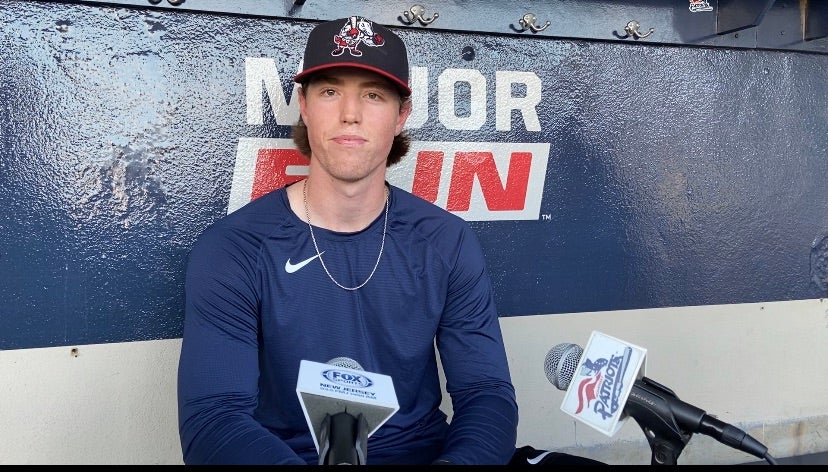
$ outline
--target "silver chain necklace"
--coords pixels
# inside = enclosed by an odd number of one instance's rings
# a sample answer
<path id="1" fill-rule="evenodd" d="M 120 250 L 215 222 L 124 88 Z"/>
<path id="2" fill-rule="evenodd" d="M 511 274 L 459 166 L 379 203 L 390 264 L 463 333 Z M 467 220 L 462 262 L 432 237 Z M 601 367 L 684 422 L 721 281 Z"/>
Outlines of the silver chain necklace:
<path id="1" fill-rule="evenodd" d="M 364 286 L 373 276 L 377 268 L 383 252 L 385 239 L 387 230 L 389 203 L 388 188 L 385 189 L 385 211 L 383 232 L 381 245 L 377 259 L 371 272 L 364 282 L 355 287 L 347 287 L 339 283 L 332 275 L 325 264 L 323 259 L 313 232 L 309 211 L 307 196 L 307 179 L 303 183 L 303 200 L 306 218 L 316 253 L 324 270 L 330 279 L 340 288 L 351 291 L 357 290 Z"/>

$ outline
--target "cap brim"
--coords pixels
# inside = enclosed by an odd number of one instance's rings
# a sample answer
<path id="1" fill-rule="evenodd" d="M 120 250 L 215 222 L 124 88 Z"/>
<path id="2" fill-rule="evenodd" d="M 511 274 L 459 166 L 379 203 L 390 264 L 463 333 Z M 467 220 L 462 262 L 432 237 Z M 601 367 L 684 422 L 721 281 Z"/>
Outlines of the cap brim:
<path id="1" fill-rule="evenodd" d="M 393 75 L 388 73 L 381 69 L 365 64 L 349 62 L 329 63 L 306 69 L 293 77 L 294 82 L 300 82 L 308 78 L 312 75 L 321 71 L 336 68 L 351 67 L 370 71 L 382 76 L 392 82 L 400 91 L 402 96 L 406 97 L 411 95 L 411 91 L 408 85 L 397 78 Z"/>

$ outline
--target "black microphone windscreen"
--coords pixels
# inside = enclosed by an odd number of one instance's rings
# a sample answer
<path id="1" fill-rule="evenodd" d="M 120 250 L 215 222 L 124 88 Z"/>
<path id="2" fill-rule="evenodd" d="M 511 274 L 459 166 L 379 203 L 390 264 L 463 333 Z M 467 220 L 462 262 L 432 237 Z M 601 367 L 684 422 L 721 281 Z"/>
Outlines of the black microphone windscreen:
<path id="1" fill-rule="evenodd" d="M 547 354 L 544 365 L 545 372 L 547 380 L 560 390 L 566 390 L 571 382 L 583 351 L 579 345 L 571 343 L 562 343 L 551 348 Z"/>

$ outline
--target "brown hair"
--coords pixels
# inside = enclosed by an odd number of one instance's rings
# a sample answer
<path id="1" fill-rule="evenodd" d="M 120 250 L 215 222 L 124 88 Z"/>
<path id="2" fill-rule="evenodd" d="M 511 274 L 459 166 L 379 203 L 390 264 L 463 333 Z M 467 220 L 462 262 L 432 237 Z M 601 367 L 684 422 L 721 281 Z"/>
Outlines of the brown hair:
<path id="1" fill-rule="evenodd" d="M 390 167 L 400 162 L 402 158 L 406 155 L 410 148 L 411 138 L 404 129 L 399 135 L 395 136 L 386 163 L 386 167 Z M 296 147 L 299 152 L 306 157 L 311 158 L 311 150 L 306 127 L 300 115 L 298 122 L 292 126 L 291 132 L 291 136 Z M 405 106 L 410 99 L 409 97 L 400 96 L 400 107 Z M 298 93 L 304 93 L 304 89 L 308 82 L 303 82 Z"/>

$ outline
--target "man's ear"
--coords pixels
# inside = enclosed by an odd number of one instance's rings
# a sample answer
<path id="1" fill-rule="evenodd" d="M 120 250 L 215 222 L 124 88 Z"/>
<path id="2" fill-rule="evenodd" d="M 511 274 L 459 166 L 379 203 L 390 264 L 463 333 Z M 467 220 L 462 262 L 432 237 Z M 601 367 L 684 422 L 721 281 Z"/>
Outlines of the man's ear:
<path id="1" fill-rule="evenodd" d="M 304 122 L 306 104 L 306 100 L 304 88 L 303 86 L 299 86 L 297 90 L 297 96 L 299 103 L 299 109 L 300 117 Z"/>
<path id="2" fill-rule="evenodd" d="M 398 119 L 397 125 L 395 131 L 395 135 L 398 135 L 402 132 L 406 122 L 412 110 L 411 99 L 407 97 L 401 104 Z"/>

